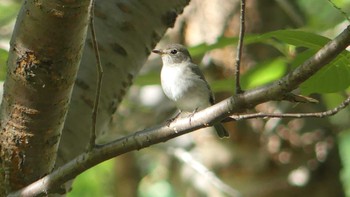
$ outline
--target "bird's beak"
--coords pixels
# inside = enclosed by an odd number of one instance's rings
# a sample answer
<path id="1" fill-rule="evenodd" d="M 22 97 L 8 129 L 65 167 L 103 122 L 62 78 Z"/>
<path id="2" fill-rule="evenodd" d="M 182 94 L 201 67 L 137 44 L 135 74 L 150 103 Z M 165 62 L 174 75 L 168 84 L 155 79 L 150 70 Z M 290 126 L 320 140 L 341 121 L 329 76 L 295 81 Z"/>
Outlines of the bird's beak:
<path id="1" fill-rule="evenodd" d="M 156 49 L 152 50 L 152 52 L 157 54 L 162 55 L 164 54 L 164 51 L 160 49 Z"/>

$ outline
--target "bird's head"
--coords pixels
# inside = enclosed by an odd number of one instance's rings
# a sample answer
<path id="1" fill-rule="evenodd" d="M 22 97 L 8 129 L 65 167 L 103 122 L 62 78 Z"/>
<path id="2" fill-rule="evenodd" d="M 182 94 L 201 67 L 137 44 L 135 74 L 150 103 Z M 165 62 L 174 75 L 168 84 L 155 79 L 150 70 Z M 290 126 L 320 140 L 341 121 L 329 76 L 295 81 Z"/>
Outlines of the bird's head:
<path id="1" fill-rule="evenodd" d="M 191 62 L 191 57 L 188 51 L 183 45 L 177 44 L 170 44 L 164 49 L 155 49 L 151 51 L 162 56 L 163 64 L 178 64 L 184 62 Z"/>

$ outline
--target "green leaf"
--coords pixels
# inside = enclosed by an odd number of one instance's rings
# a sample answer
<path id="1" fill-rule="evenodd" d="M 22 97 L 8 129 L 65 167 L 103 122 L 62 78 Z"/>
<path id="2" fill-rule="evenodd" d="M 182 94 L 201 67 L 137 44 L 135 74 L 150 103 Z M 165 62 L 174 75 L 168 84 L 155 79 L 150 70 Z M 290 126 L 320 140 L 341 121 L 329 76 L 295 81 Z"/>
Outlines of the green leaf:
<path id="1" fill-rule="evenodd" d="M 303 94 L 318 93 L 331 93 L 340 91 L 346 89 L 350 84 L 350 64 L 349 66 L 350 58 L 350 53 L 346 51 L 342 52 L 337 58 L 324 67 L 306 81 L 301 84 L 300 88 Z"/>
<path id="2" fill-rule="evenodd" d="M 319 49 L 331 39 L 312 33 L 299 30 L 278 30 L 259 35 L 250 34 L 252 35 L 246 35 L 244 39 L 244 45 L 248 45 L 256 43 L 263 43 L 275 46 L 275 42 L 271 42 L 271 39 L 275 39 L 282 42 L 295 46 L 300 47 L 304 47 L 314 49 Z M 238 37 L 219 37 L 217 41 L 213 44 L 209 44 L 203 43 L 193 47 L 189 48 L 189 50 L 192 56 L 195 57 L 202 55 L 211 50 L 221 48 L 232 45 L 236 45 L 238 41 Z"/>
<path id="3" fill-rule="evenodd" d="M 346 89 L 350 84 L 350 69 L 349 65 L 350 55 L 349 51 L 345 51 L 338 56 L 338 57 L 323 68 L 303 83 L 301 84 L 300 88 L 303 94 L 318 93 L 331 93 L 340 91 Z M 275 38 L 297 47 L 304 47 L 309 48 L 298 55 L 297 56 L 292 63 L 292 69 L 298 66 L 312 56 L 323 46 L 327 43 L 330 39 L 311 33 L 299 31 L 291 30 L 279 30 L 281 31 L 270 32 L 262 36 L 265 37 L 275 37 Z"/>
<path id="4" fill-rule="evenodd" d="M 308 59 L 312 56 L 318 51 L 314 49 L 308 49 L 304 51 L 299 53 L 293 60 L 290 64 L 291 64 L 291 68 L 294 69 L 299 66 Z"/>
<path id="5" fill-rule="evenodd" d="M 259 64 L 257 64 L 254 68 L 250 70 L 242 76 L 242 81 L 241 81 L 243 89 L 248 89 L 269 83 L 280 78 L 285 74 L 286 70 L 286 60 L 282 58 L 278 58 L 270 61 Z M 210 85 L 213 91 L 216 92 L 224 91 L 233 93 L 234 89 L 234 81 L 231 77 L 230 79 L 226 79 L 214 81 Z"/>
<path id="6" fill-rule="evenodd" d="M 328 42 L 331 40 L 327 38 L 313 33 L 297 30 L 278 30 L 276 31 L 270 32 L 262 35 L 261 38 L 262 40 L 270 38 L 274 38 L 278 40 L 294 46 L 301 47 L 305 47 L 311 49 L 319 49 L 323 46 Z"/>
<path id="7" fill-rule="evenodd" d="M 277 58 L 277 59 L 259 64 L 256 65 L 253 69 L 249 70 L 246 74 L 242 76 L 242 85 L 244 89 L 248 89 L 262 85 L 269 83 L 280 78 L 285 74 L 286 70 L 286 60 L 282 58 Z"/>
<path id="8" fill-rule="evenodd" d="M 302 83 L 300 87 L 303 94 L 318 93 L 330 93 L 340 91 L 346 89 L 350 84 L 350 79 L 349 56 L 349 52 L 345 51 L 326 66 L 319 71 L 303 83 Z M 298 46 L 308 47 L 308 49 L 298 54 L 291 64 L 294 69 L 316 53 L 318 49 L 328 42 L 328 40 L 321 36 L 316 35 L 312 36 L 312 34 L 308 33 L 303 33 L 297 32 L 297 38 L 290 39 L 283 35 L 278 35 L 279 38 L 293 45 Z M 281 33 L 285 35 L 285 32 Z"/>

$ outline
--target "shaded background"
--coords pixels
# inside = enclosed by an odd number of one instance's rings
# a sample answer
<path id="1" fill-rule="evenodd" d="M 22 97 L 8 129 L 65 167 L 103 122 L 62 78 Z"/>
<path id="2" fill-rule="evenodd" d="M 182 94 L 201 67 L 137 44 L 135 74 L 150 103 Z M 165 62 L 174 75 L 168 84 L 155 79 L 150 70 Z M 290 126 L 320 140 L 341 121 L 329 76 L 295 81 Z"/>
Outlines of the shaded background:
<path id="1" fill-rule="evenodd" d="M 156 145 L 138 152 L 133 152 L 105 162 L 79 176 L 73 184 L 73 189 L 68 196 L 139 196 L 143 197 L 170 196 L 230 196 L 235 189 L 244 196 L 350 196 L 350 157 L 346 153 L 350 149 L 349 108 L 330 118 L 314 119 L 255 119 L 224 124 L 232 136 L 228 139 L 220 140 L 210 128 L 197 131 L 162 144 Z M 201 66 L 216 96 L 217 102 L 233 94 L 233 67 L 235 55 L 235 42 L 239 27 L 239 2 L 235 0 L 192 0 L 182 16 L 178 17 L 175 27 L 169 30 L 158 47 L 174 42 L 188 45 L 195 62 Z M 326 0 L 291 1 L 283 0 L 248 0 L 246 7 L 246 27 L 247 37 L 283 29 L 299 29 L 332 38 L 340 32 L 348 23 L 342 14 Z M 101 134 L 98 142 L 103 143 L 134 131 L 149 127 L 162 122 L 173 116 L 176 110 L 173 104 L 163 95 L 159 83 L 159 74 L 161 67 L 160 57 L 151 55 L 143 70 L 126 96 L 111 124 L 118 125 L 114 131 Z M 305 49 L 287 44 L 275 39 L 269 39 L 256 43 L 247 45 L 244 50 L 242 65 L 242 84 L 245 90 L 280 78 L 297 65 L 298 58 L 305 54 Z M 320 104 L 296 104 L 285 102 L 268 102 L 246 112 L 262 111 L 267 112 L 313 112 L 322 111 L 337 106 L 346 96 L 347 91 L 342 88 L 342 92 L 310 95 L 320 100 Z M 0 0 L 0 77 L 3 81 L 8 50 L 8 45 L 16 15 L 22 1 Z M 350 8 L 350 0 L 332 1 L 346 13 Z M 299 90 L 303 93 L 313 93 L 309 88 L 303 87 Z M 348 80 L 349 75 L 337 74 Z"/>

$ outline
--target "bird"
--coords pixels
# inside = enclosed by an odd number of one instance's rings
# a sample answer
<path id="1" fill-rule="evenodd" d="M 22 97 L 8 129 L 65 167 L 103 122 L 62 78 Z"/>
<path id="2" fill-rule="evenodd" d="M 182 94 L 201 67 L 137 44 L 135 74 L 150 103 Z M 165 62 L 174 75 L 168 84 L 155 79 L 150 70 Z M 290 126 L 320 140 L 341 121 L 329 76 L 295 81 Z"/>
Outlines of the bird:
<path id="1" fill-rule="evenodd" d="M 170 44 L 163 49 L 155 49 L 151 51 L 161 56 L 162 61 L 161 78 L 161 84 L 163 91 L 167 97 L 175 103 L 180 112 L 191 112 L 193 113 L 197 111 L 202 110 L 214 104 L 214 97 L 210 87 L 198 65 L 192 62 L 192 59 L 190 54 L 186 47 L 180 44 Z M 229 137 L 229 133 L 220 122 L 213 125 L 219 137 L 222 138 Z"/>

